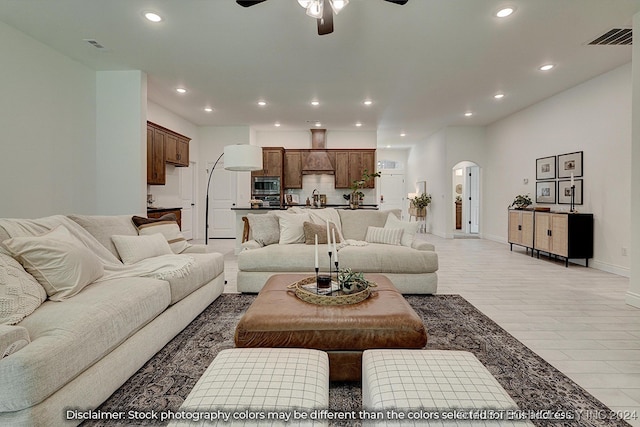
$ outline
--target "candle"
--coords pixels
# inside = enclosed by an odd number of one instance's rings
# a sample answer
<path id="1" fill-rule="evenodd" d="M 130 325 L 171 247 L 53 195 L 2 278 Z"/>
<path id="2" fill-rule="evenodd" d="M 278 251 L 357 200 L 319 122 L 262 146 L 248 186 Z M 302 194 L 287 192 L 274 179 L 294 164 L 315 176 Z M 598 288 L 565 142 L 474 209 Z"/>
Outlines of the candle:
<path id="1" fill-rule="evenodd" d="M 333 250 L 335 254 L 335 263 L 338 263 L 338 253 L 336 245 L 335 228 L 332 229 L 333 246 Z"/>
<path id="2" fill-rule="evenodd" d="M 319 268 L 318 257 L 318 237 L 316 233 L 315 238 L 315 268 L 317 269 Z"/>
<path id="3" fill-rule="evenodd" d="M 330 245 L 331 243 L 330 236 L 330 232 L 329 221 L 327 218 L 327 244 Z M 331 251 L 331 246 L 328 246 L 328 251 Z"/>
<path id="4" fill-rule="evenodd" d="M 571 186 L 573 187 L 575 185 L 574 182 L 574 175 L 572 171 L 571 176 Z"/>

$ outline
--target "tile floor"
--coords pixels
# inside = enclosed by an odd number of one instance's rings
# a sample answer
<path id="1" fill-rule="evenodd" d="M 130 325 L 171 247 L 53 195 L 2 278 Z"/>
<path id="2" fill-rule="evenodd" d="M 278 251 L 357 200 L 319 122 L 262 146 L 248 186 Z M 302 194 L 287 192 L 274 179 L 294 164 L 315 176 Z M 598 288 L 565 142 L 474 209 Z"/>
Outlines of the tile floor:
<path id="1" fill-rule="evenodd" d="M 628 278 L 572 264 L 565 268 L 564 263 L 543 257 L 539 259 L 526 255 L 524 249 L 515 247 L 512 253 L 508 245 L 481 239 L 444 239 L 428 234 L 419 237 L 435 244 L 439 257 L 439 293 L 460 294 L 522 342 L 615 411 L 635 411 L 636 418 L 626 420 L 634 426 L 640 426 L 640 309 L 625 305 L 624 298 L 629 286 Z M 234 240 L 212 240 L 210 244 L 218 251 L 225 254 L 225 274 L 228 282 L 224 292 L 235 292 L 237 261 L 234 252 Z"/>

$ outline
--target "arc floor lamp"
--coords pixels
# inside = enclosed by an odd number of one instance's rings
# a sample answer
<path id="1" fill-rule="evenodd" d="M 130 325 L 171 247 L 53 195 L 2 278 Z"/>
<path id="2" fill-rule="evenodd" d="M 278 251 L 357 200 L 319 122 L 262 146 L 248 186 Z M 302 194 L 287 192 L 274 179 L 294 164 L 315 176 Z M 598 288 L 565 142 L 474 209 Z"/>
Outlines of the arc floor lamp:
<path id="1" fill-rule="evenodd" d="M 224 169 L 234 171 L 246 171 L 259 170 L 263 168 L 262 157 L 262 148 L 258 146 L 246 144 L 226 145 L 222 154 L 217 159 L 209 173 L 206 194 L 205 229 L 205 244 L 208 244 L 209 216 L 209 191 L 213 173 L 216 166 L 223 156 L 225 157 L 224 164 Z"/>

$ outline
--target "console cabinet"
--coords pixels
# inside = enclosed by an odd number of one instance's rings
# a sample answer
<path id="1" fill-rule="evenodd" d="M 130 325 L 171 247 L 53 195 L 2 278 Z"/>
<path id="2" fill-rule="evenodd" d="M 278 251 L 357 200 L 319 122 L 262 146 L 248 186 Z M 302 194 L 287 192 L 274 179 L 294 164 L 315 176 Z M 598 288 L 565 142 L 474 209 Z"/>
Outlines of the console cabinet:
<path id="1" fill-rule="evenodd" d="M 531 248 L 533 256 L 534 238 L 534 211 L 518 210 L 509 210 L 508 223 L 508 241 L 510 244 L 510 249 L 512 250 L 514 244 L 525 247 L 527 251 Z"/>
<path id="2" fill-rule="evenodd" d="M 534 248 L 537 252 L 538 258 L 541 252 L 545 252 L 551 255 L 559 256 L 565 259 L 565 265 L 568 266 L 569 259 L 574 258 L 584 258 L 586 267 L 588 264 L 588 259 L 593 257 L 593 214 L 536 212 L 535 215 L 535 221 Z"/>

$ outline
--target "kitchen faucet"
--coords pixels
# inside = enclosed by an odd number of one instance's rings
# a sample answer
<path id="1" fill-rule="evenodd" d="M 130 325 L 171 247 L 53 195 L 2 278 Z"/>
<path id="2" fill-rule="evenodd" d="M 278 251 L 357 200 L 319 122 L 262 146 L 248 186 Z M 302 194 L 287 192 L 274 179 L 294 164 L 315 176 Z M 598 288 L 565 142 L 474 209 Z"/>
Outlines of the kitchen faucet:
<path id="1" fill-rule="evenodd" d="M 317 189 L 314 189 L 312 193 L 313 205 L 313 207 L 319 207 L 319 193 Z"/>

